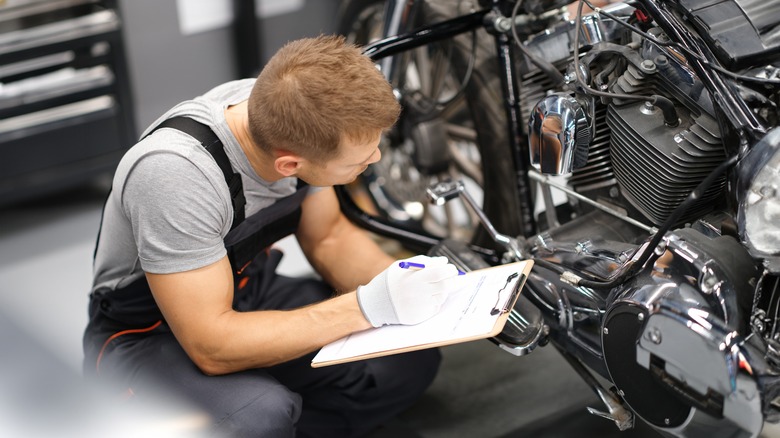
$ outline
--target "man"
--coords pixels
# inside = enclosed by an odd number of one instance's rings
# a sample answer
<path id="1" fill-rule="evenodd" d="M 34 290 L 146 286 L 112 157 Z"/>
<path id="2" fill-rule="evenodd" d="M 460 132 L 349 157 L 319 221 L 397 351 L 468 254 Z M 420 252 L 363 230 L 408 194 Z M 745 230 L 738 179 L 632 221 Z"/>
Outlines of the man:
<path id="1" fill-rule="evenodd" d="M 211 415 L 215 433 L 240 436 L 355 436 L 364 434 L 412 404 L 433 379 L 440 359 L 437 351 L 429 350 L 312 370 L 310 360 L 319 347 L 354 332 L 387 324 L 416 324 L 435 314 L 446 296 L 441 280 L 457 275 L 457 269 L 442 258 L 415 257 L 410 260 L 427 264 L 421 271 L 404 270 L 341 214 L 332 185 L 349 183 L 380 157 L 379 138 L 398 118 L 399 108 L 388 83 L 367 57 L 339 37 L 324 36 L 290 42 L 275 54 L 256 80 L 232 81 L 173 108 L 155 122 L 120 162 L 104 210 L 95 259 L 89 323 L 84 337 L 86 373 L 117 384 L 139 399 L 160 384 L 188 398 Z M 286 278 L 273 273 L 281 255 L 269 246 L 293 231 L 310 263 L 325 281 Z"/>

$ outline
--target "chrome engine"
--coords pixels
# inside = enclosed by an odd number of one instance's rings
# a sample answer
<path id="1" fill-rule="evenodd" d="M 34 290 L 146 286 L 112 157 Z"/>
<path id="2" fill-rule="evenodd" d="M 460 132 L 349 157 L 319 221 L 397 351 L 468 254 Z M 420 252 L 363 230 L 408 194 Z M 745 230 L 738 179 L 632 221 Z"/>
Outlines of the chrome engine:
<path id="1" fill-rule="evenodd" d="M 742 318 L 750 312 L 753 284 L 758 279 L 758 271 L 739 243 L 730 237 L 705 235 L 695 227 L 677 230 L 664 241 L 665 248 L 649 275 L 641 276 L 626 286 L 610 305 L 604 319 L 602 333 L 603 351 L 611 379 L 621 391 L 621 396 L 645 421 L 657 427 L 669 429 L 686 429 L 686 436 L 706 435 L 708 424 L 694 421 L 696 415 L 706 414 L 712 418 L 725 418 L 737 423 L 735 430 L 759 431 L 762 425 L 761 404 L 756 381 L 746 377 L 754 372 L 744 357 L 756 355 L 757 350 L 744 343 L 744 336 L 748 332 L 746 322 Z"/>
<path id="2" fill-rule="evenodd" d="M 586 23 L 589 27 L 587 34 L 599 36 L 588 41 L 593 47 L 581 62 L 597 73 L 593 80 L 605 89 L 623 94 L 663 95 L 674 101 L 679 120 L 677 126 L 666 126 L 660 109 L 646 102 L 614 101 L 606 105 L 599 101 L 587 98 L 573 91 L 572 74 L 568 73 L 569 84 L 559 92 L 581 99 L 591 119 L 593 137 L 587 152 L 587 165 L 574 170 L 569 179 L 570 186 L 580 193 L 594 192 L 591 197 L 604 197 L 621 205 L 629 214 L 655 226 L 660 225 L 694 188 L 725 158 L 724 145 L 709 95 L 700 82 L 680 59 L 646 40 L 636 49 L 629 48 L 637 43 L 622 45 L 612 42 L 630 38 L 624 31 L 590 16 Z M 537 70 L 524 74 L 524 97 L 529 105 L 545 100 L 541 90 L 549 89 L 550 83 Z M 679 220 L 681 224 L 714 210 L 713 201 L 722 191 L 726 178 L 722 178 Z M 572 23 L 564 23 L 558 30 L 530 40 L 528 44 L 540 53 L 551 45 L 551 38 L 561 39 L 553 47 L 569 41 Z M 606 54 L 622 54 L 627 63 L 618 75 L 618 62 L 601 60 Z M 527 106 L 524 112 L 530 117 L 534 106 Z M 566 69 L 568 57 L 558 63 Z"/>
<path id="3" fill-rule="evenodd" d="M 728 193 L 729 178 L 725 173 L 714 180 L 676 221 L 653 251 L 648 268 L 616 288 L 584 288 L 539 265 L 527 284 L 527 295 L 543 311 L 554 330 L 550 338 L 616 386 L 616 394 L 641 418 L 663 432 L 682 437 L 706 437 L 716 430 L 728 436 L 757 436 L 764 421 L 780 422 L 780 268 L 755 258 L 739 234 L 733 199 Z M 744 145 L 722 132 L 714 99 L 679 52 L 656 44 L 593 14 L 583 18 L 581 64 L 588 81 L 597 89 L 621 94 L 660 95 L 673 102 L 677 123 L 670 123 L 667 111 L 649 102 L 598 98 L 583 92 L 575 80 L 571 58 L 574 21 L 566 21 L 525 41 L 526 48 L 549 61 L 565 75 L 566 83 L 557 87 L 531 63 L 522 64 L 522 93 L 532 161 L 540 172 L 566 178 L 566 202 L 555 205 L 546 197 L 547 229 L 527 242 L 531 254 L 586 277 L 606 282 L 616 276 L 628 260 L 646 249 L 640 246 L 715 169 Z M 746 87 L 741 91 L 753 112 L 769 125 L 777 125 L 778 88 L 760 93 Z M 780 61 L 745 71 L 741 73 L 780 78 Z M 635 10 L 627 5 L 612 5 L 609 11 L 628 20 Z M 662 42 L 667 37 L 656 27 L 646 31 Z"/>

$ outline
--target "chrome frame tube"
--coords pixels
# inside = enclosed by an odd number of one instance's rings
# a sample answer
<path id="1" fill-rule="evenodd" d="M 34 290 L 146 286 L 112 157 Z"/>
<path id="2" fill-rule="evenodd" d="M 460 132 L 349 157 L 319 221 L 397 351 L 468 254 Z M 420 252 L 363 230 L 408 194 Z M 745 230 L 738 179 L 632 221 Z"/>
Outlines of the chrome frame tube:
<path id="1" fill-rule="evenodd" d="M 561 184 L 554 182 L 547 176 L 543 175 L 538 172 L 532 170 L 528 172 L 529 178 L 547 186 L 553 187 L 579 200 L 617 217 L 631 224 L 652 234 L 658 231 L 657 228 L 649 226 L 631 218 L 619 211 L 606 206 L 590 199 Z M 549 209 L 552 206 L 545 206 Z"/>
<path id="2" fill-rule="evenodd" d="M 387 0 L 385 6 L 383 28 L 383 35 L 386 36 L 404 34 L 412 30 L 413 14 L 417 1 L 413 0 Z M 395 56 L 383 58 L 379 62 L 380 70 L 389 82 L 395 85 L 395 76 L 394 72 L 395 60 Z"/>

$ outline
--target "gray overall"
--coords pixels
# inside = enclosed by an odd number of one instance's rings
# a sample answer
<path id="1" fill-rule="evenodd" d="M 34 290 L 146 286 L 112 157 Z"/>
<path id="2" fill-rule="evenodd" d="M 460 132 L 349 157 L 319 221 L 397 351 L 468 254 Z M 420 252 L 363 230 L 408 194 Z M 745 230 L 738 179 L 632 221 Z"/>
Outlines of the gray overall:
<path id="1" fill-rule="evenodd" d="M 217 376 L 207 376 L 197 368 L 177 342 L 155 303 L 145 277 L 119 290 L 96 290 L 90 297 L 89 322 L 84 339 L 86 374 L 133 393 L 132 402 L 143 402 L 144 397 L 155 397 L 161 389 L 187 400 L 211 416 L 216 436 L 293 437 L 338 437 L 361 436 L 412 405 L 433 380 L 440 362 L 439 350 L 433 349 L 315 369 L 309 366 L 314 353 L 276 366 Z M 280 251 L 263 249 L 296 230 L 301 214 L 301 204 L 309 187 L 300 183 L 296 192 L 247 218 L 243 217 L 243 194 L 240 181 L 230 168 L 220 142 L 208 127 L 187 118 L 174 118 L 160 125 L 182 130 L 200 141 L 215 158 L 225 174 L 233 199 L 235 215 L 232 228 L 224 240 L 234 273 L 235 285 L 234 308 L 239 311 L 296 308 L 331 298 L 333 291 L 331 287 L 317 279 L 295 279 L 277 275 L 275 269 L 281 258 Z"/>

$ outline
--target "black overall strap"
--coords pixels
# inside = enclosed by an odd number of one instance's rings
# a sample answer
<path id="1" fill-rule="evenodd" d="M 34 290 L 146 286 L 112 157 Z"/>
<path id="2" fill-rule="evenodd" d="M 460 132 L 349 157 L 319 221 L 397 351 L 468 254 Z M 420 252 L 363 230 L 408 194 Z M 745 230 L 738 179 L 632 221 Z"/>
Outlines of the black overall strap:
<path id="1" fill-rule="evenodd" d="M 224 240 L 228 256 L 235 273 L 239 274 L 247 267 L 250 262 L 259 260 L 257 256 L 262 256 L 271 245 L 296 231 L 298 227 L 302 213 L 301 205 L 308 192 L 308 186 L 300 184 L 293 194 L 277 200 L 273 204 L 246 218 L 244 222 L 228 233 Z"/>
<path id="2" fill-rule="evenodd" d="M 223 144 L 209 126 L 196 121 L 188 117 L 178 116 L 167 119 L 159 124 L 152 132 L 164 127 L 176 129 L 185 133 L 191 136 L 200 142 L 213 158 L 223 173 L 230 192 L 234 214 L 231 230 L 239 224 L 245 220 L 245 207 L 246 201 L 243 191 L 243 187 L 240 175 L 233 171 L 228 158 L 224 150 Z"/>

